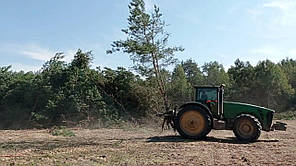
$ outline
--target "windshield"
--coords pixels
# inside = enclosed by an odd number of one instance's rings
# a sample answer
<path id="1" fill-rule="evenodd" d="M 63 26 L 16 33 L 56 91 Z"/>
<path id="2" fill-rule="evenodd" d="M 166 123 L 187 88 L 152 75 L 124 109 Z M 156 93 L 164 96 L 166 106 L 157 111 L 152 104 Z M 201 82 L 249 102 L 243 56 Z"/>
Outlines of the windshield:
<path id="1" fill-rule="evenodd" d="M 196 100 L 198 101 L 213 100 L 217 100 L 217 88 L 198 88 L 197 91 Z"/>

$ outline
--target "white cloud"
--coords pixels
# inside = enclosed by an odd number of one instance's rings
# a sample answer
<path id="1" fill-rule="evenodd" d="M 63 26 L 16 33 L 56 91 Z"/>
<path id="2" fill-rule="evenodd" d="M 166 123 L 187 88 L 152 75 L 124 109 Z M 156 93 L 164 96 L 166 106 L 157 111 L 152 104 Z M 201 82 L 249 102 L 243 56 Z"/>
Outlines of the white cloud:
<path id="1" fill-rule="evenodd" d="M 18 54 L 24 55 L 29 58 L 42 61 L 47 61 L 56 54 L 55 53 L 55 52 L 47 48 L 44 48 L 37 45 L 27 45 L 25 46 L 20 46 L 18 50 L 16 50 Z"/>
<path id="2" fill-rule="evenodd" d="M 75 54 L 80 47 L 83 52 L 90 51 L 92 47 L 93 49 L 94 60 L 92 65 L 95 67 L 97 66 L 106 67 L 116 68 L 118 66 L 122 66 L 126 67 L 130 66 L 131 62 L 126 54 L 119 53 L 115 55 L 106 55 L 106 50 L 110 47 L 109 44 L 95 43 L 86 44 L 83 46 L 76 47 L 68 49 L 54 49 L 41 46 L 37 44 L 26 44 L 4 43 L 0 43 L 0 53 L 4 55 L 12 55 L 17 58 L 11 62 L 1 61 L 1 66 L 5 66 L 12 65 L 12 69 L 15 71 L 38 71 L 46 61 L 50 60 L 56 53 L 63 53 L 65 62 L 70 63 L 73 59 Z M 36 59 L 38 61 L 32 61 Z"/>
<path id="3" fill-rule="evenodd" d="M 3 44 L 1 45 L 0 46 L 0 52 L 10 53 L 13 54 L 31 59 L 40 61 L 44 62 L 50 60 L 56 53 L 60 53 L 61 52 L 65 56 L 63 60 L 70 63 L 74 56 L 77 51 L 77 49 L 70 49 L 65 51 L 56 49 L 54 50 L 50 48 L 43 47 L 36 44 Z"/>
<path id="4" fill-rule="evenodd" d="M 295 27 L 296 25 L 296 1 L 294 0 L 271 0 L 273 1 L 268 1 L 252 8 L 247 9 L 247 13 L 258 23 L 267 27 L 274 28 L 282 28 Z"/>
<path id="5" fill-rule="evenodd" d="M 289 10 L 294 8 L 296 3 L 295 0 L 273 0 L 273 1 L 263 4 L 264 7 L 278 8 L 279 9 L 285 12 L 285 11 L 289 11 Z"/>
<path id="6" fill-rule="evenodd" d="M 0 43 L 0 52 L 12 54 L 25 57 L 31 59 L 42 61 L 46 61 L 53 57 L 57 51 L 54 51 L 48 48 L 46 48 L 36 44 L 23 44 L 5 43 Z"/>
<path id="7" fill-rule="evenodd" d="M 64 52 L 64 57 L 65 55 L 64 60 L 65 61 L 68 63 L 71 62 L 74 58 L 74 56 L 77 51 L 77 50 L 72 49 L 70 50 L 66 50 L 68 51 Z"/>
<path id="8" fill-rule="evenodd" d="M 0 52 L 3 54 L 10 54 L 15 56 L 18 57 L 18 60 L 12 63 L 11 63 L 7 65 L 12 65 L 12 69 L 15 71 L 21 71 L 21 70 L 26 72 L 29 71 L 37 71 L 41 68 L 43 63 L 46 61 L 50 60 L 55 54 L 59 52 L 63 52 L 64 51 L 59 50 L 55 50 L 48 48 L 35 44 L 24 44 L 0 43 Z M 70 49 L 64 52 L 64 58 L 63 60 L 67 62 L 68 64 L 72 60 L 77 50 Z M 29 59 L 34 60 L 40 61 L 38 62 L 31 62 L 30 64 L 24 63 L 25 58 Z"/>
<path id="9" fill-rule="evenodd" d="M 271 0 L 269 1 L 260 1 L 259 4 L 253 6 L 253 7 L 246 9 L 247 13 L 253 24 L 251 28 L 253 28 L 252 32 L 254 37 L 258 38 L 271 39 L 285 39 L 289 38 L 294 40 L 296 36 L 295 30 L 296 26 L 296 0 Z"/>
<path id="10" fill-rule="evenodd" d="M 263 7 L 266 8 L 274 9 L 278 10 L 278 14 L 273 18 L 273 22 L 275 25 L 279 25 L 284 27 L 289 26 L 296 26 L 296 1 L 294 0 L 273 0 L 273 1 L 263 4 Z"/>
<path id="11" fill-rule="evenodd" d="M 253 49 L 252 49 L 248 52 L 250 53 L 249 56 L 241 58 L 243 59 L 241 60 L 248 61 L 253 65 L 256 65 L 259 60 L 266 60 L 266 59 L 270 60 L 275 63 L 277 63 L 284 59 L 288 57 L 295 58 L 296 54 L 296 49 L 287 49 L 270 46 L 264 46 Z"/>
<path id="12" fill-rule="evenodd" d="M 277 48 L 269 46 L 262 46 L 264 47 L 260 47 L 253 49 L 251 49 L 250 52 L 252 54 L 260 55 L 269 56 L 274 56 L 281 55 L 282 53 L 282 51 Z"/>
<path id="13" fill-rule="evenodd" d="M 22 71 L 27 72 L 31 71 L 35 72 L 41 69 L 41 66 L 37 65 L 39 66 L 33 65 L 24 64 L 18 63 L 9 64 L 12 66 L 12 70 L 17 71 Z"/>

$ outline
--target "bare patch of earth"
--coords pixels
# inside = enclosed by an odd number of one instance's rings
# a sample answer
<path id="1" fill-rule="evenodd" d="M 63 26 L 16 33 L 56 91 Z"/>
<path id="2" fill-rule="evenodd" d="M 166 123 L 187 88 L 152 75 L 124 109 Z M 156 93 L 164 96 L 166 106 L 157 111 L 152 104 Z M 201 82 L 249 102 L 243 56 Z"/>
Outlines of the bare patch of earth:
<path id="1" fill-rule="evenodd" d="M 106 129 L 70 129 L 75 133 L 75 137 L 52 136 L 48 130 L 4 130 L 0 131 L 0 165 L 185 165 L 261 165 L 296 165 L 296 119 L 289 121 L 284 121 L 289 124 L 287 131 L 263 132 L 257 142 L 249 144 L 242 144 L 236 141 L 232 131 L 222 131 L 212 130 L 206 139 L 201 141 L 184 139 L 172 131 L 165 131 L 160 134 L 160 129 L 150 128 Z"/>

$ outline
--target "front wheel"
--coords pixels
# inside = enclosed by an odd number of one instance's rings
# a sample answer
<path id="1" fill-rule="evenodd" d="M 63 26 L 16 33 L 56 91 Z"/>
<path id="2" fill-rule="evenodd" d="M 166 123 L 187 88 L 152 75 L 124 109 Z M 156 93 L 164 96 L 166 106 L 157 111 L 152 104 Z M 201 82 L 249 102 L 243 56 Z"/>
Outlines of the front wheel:
<path id="1" fill-rule="evenodd" d="M 260 136 L 262 127 L 259 121 L 254 116 L 246 114 L 243 114 L 239 116 L 235 119 L 233 131 L 238 140 L 245 142 L 252 142 L 256 141 L 259 137 Z"/>
<path id="2" fill-rule="evenodd" d="M 179 134 L 184 137 L 186 138 L 195 139 L 200 139 L 204 137 L 210 132 L 212 127 L 211 118 L 208 112 L 202 108 L 197 106 L 187 106 L 182 109 L 182 110 L 178 112 L 177 117 L 176 124 L 176 128 Z"/>

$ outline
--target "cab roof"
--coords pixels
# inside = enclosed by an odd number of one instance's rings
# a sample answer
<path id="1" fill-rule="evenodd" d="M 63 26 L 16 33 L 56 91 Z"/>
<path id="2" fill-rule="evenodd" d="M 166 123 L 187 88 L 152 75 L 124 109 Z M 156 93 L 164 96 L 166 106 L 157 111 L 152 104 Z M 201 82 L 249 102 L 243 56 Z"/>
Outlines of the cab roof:
<path id="1" fill-rule="evenodd" d="M 205 85 L 197 85 L 193 87 L 196 88 L 219 88 L 221 86 L 217 86 Z"/>

